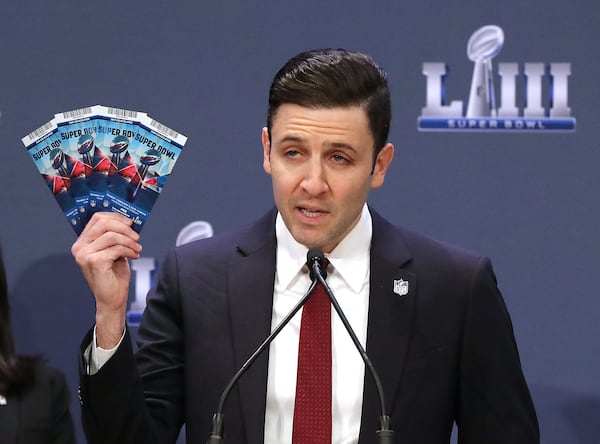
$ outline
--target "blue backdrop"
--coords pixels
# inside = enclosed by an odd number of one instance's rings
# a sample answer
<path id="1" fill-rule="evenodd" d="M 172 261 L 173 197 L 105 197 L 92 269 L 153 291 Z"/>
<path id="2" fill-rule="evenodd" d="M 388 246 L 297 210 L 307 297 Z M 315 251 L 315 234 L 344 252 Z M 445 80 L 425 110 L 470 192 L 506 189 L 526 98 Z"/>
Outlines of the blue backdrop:
<path id="1" fill-rule="evenodd" d="M 272 76 L 283 62 L 300 50 L 316 47 L 342 47 L 367 52 L 388 72 L 393 98 L 392 140 L 397 153 L 384 187 L 371 195 L 371 205 L 393 221 L 491 256 L 512 318 L 523 364 L 538 412 L 544 444 L 595 443 L 600 435 L 600 337 L 597 268 L 600 239 L 598 124 L 600 60 L 593 49 L 600 40 L 600 6 L 592 0 L 539 0 L 521 1 L 423 0 L 419 2 L 343 0 L 290 2 L 226 0 L 214 2 L 148 0 L 91 2 L 25 0 L 0 4 L 0 136 L 2 192 L 0 196 L 0 238 L 7 263 L 15 332 L 21 352 L 44 354 L 50 363 L 66 372 L 73 394 L 73 410 L 82 444 L 77 397 L 76 357 L 79 340 L 93 321 L 93 300 L 69 252 L 74 235 L 19 140 L 58 112 L 99 103 L 146 112 L 189 137 L 187 145 L 142 234 L 144 257 L 161 260 L 182 227 L 194 220 L 209 220 L 217 234 L 256 218 L 273 204 L 269 177 L 262 172 L 261 128 L 265 121 L 267 92 Z M 567 97 L 578 127 L 571 133 L 434 133 L 417 131 L 417 120 L 426 101 L 425 62 L 445 62 L 451 67 L 445 88 L 447 99 L 467 102 L 473 66 L 466 53 L 467 40 L 476 29 L 486 24 L 497 24 L 505 31 L 505 45 L 495 62 L 564 62 L 572 64 Z"/>

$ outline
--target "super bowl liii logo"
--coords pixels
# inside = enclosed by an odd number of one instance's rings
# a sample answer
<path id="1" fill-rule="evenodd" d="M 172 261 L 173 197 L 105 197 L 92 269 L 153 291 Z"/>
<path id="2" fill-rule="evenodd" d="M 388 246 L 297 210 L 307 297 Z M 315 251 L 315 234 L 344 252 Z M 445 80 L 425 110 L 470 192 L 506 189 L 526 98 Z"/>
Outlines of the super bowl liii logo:
<path id="1" fill-rule="evenodd" d="M 423 73 L 426 78 L 426 106 L 422 108 L 422 113 L 418 120 L 418 131 L 575 131 L 575 120 L 568 105 L 568 79 L 571 73 L 570 63 L 524 63 L 520 73 L 519 63 L 498 63 L 497 73 L 499 77 L 501 90 L 500 105 L 497 105 L 494 88 L 494 73 L 492 59 L 501 51 L 504 41 L 504 32 L 499 26 L 489 25 L 479 29 L 472 34 L 467 45 L 467 54 L 469 59 L 474 62 L 474 68 L 466 111 L 462 101 L 452 101 L 446 104 L 445 87 L 448 70 L 445 63 L 423 63 Z M 520 110 L 517 104 L 517 89 L 520 84 L 523 89 L 524 102 Z"/>

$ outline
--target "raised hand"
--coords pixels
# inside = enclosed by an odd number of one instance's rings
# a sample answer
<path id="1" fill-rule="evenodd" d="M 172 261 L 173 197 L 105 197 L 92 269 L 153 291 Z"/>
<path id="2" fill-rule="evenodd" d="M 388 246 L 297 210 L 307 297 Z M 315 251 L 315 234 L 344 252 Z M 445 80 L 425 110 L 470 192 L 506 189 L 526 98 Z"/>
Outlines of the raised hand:
<path id="1" fill-rule="evenodd" d="M 94 214 L 70 250 L 80 268 L 94 296 L 96 303 L 96 337 L 98 346 L 107 349 L 111 348 L 118 343 L 125 327 L 127 300 L 131 273 L 128 259 L 137 259 L 143 247 L 138 243 L 140 235 L 131 228 L 132 222 L 129 218 L 113 212 L 99 212 Z"/>

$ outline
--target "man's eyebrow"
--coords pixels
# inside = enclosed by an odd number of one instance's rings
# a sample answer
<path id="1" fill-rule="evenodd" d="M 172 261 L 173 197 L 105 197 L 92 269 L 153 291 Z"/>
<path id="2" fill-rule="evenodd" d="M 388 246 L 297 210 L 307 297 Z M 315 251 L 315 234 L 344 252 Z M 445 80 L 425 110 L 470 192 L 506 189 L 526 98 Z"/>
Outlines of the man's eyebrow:
<path id="1" fill-rule="evenodd" d="M 276 142 L 281 143 L 285 143 L 290 142 L 303 143 L 307 140 L 301 136 L 290 134 L 286 135 L 281 139 Z"/>
<path id="2" fill-rule="evenodd" d="M 346 150 L 357 151 L 355 147 L 353 145 L 343 142 L 333 142 L 325 141 L 322 146 L 338 149 L 344 149 Z"/>
<path id="3" fill-rule="evenodd" d="M 331 149 L 337 149 L 348 150 L 354 152 L 358 151 L 354 146 L 348 143 L 344 142 L 334 141 L 329 141 L 327 140 L 322 143 L 323 147 Z M 306 138 L 299 135 L 292 134 L 288 134 L 281 139 L 276 141 L 277 144 L 293 143 L 302 144 L 308 143 Z"/>

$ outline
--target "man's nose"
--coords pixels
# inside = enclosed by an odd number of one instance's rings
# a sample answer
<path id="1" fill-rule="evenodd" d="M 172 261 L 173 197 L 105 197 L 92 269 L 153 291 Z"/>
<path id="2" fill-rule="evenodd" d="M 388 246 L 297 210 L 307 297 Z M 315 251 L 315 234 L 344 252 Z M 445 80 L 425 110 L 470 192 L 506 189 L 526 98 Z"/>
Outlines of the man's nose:
<path id="1" fill-rule="evenodd" d="M 320 159 L 313 159 L 307 166 L 301 186 L 306 192 L 312 195 L 318 195 L 323 193 L 328 190 L 328 186 L 326 170 Z"/>

